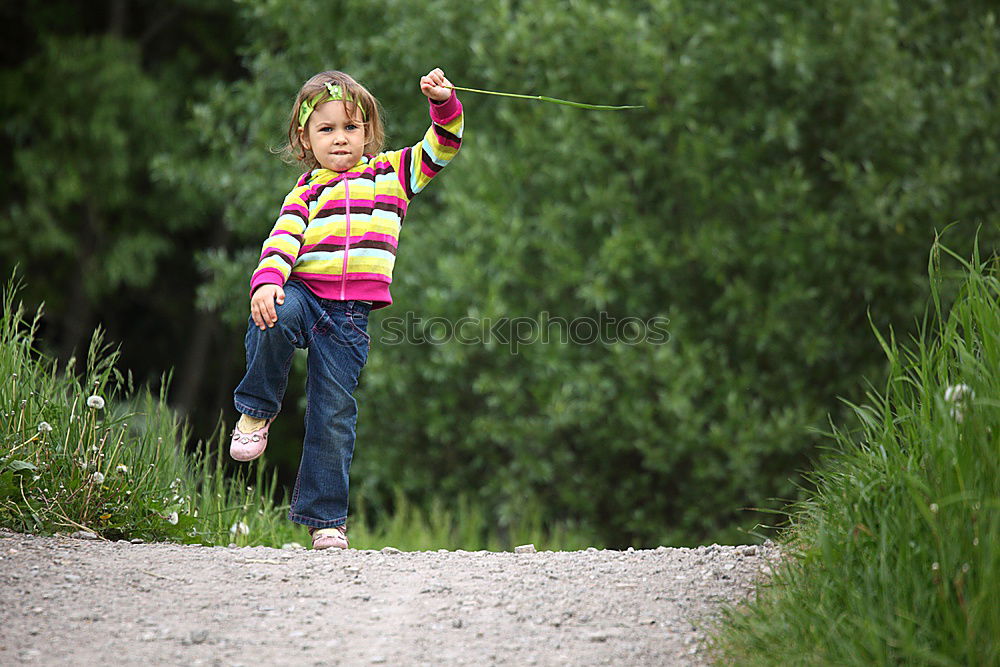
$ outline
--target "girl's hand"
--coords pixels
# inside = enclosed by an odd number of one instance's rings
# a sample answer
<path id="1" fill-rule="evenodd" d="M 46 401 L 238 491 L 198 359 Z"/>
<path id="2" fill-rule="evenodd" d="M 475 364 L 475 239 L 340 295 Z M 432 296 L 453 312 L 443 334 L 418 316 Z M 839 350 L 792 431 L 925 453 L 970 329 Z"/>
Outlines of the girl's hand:
<path id="1" fill-rule="evenodd" d="M 443 71 L 439 68 L 436 68 L 421 78 L 420 83 L 421 92 L 430 99 L 439 102 L 443 102 L 450 98 L 453 92 L 451 88 L 444 87 L 453 85 L 445 76 Z"/>
<path id="2" fill-rule="evenodd" d="M 266 284 L 257 289 L 252 296 L 250 310 L 253 321 L 261 330 L 274 325 L 278 320 L 275 307 L 275 300 L 280 305 L 284 304 L 285 294 L 281 286 Z"/>

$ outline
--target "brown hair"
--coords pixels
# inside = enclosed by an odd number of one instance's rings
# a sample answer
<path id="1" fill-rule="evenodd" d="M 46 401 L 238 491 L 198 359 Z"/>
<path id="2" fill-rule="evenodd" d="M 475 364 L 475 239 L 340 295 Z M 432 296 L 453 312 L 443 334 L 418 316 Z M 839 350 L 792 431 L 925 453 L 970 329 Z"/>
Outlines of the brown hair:
<path id="1" fill-rule="evenodd" d="M 354 100 L 355 104 L 345 102 L 348 114 L 355 117 L 359 105 L 363 113 L 363 126 L 365 133 L 364 154 L 375 154 L 383 150 L 385 137 L 381 106 L 375 97 L 363 86 L 350 76 L 340 71 L 331 70 L 318 73 L 305 82 L 300 89 L 291 110 L 288 133 L 288 143 L 281 152 L 286 161 L 290 163 L 300 162 L 309 170 L 315 169 L 321 166 L 312 152 L 303 145 L 298 131 L 299 125 L 299 110 L 304 101 L 328 92 L 325 84 L 339 85 L 349 99 Z"/>

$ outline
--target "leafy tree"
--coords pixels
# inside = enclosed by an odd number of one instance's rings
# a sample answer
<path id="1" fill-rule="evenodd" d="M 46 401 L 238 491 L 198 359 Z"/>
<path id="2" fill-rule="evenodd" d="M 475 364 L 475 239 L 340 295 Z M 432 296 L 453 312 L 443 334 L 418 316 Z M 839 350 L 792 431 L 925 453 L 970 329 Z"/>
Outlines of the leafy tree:
<path id="1" fill-rule="evenodd" d="M 200 373 L 215 317 L 189 318 L 199 276 L 190 249 L 214 237 L 212 213 L 192 189 L 165 182 L 153 168 L 164 152 L 182 150 L 190 141 L 182 126 L 190 99 L 201 96 L 210 81 L 239 74 L 232 44 L 208 28 L 233 22 L 236 12 L 222 1 L 158 3 L 118 0 L 105 3 L 28 2 L 4 10 L 3 126 L 5 148 L 0 155 L 6 176 L 0 194 L 0 257 L 5 268 L 18 264 L 27 278 L 26 299 L 47 304 L 45 338 L 65 359 L 89 340 L 95 324 L 104 326 L 113 340 L 122 341 L 125 364 L 152 379 L 174 364 L 182 367 L 181 387 L 191 384 L 192 367 Z"/>

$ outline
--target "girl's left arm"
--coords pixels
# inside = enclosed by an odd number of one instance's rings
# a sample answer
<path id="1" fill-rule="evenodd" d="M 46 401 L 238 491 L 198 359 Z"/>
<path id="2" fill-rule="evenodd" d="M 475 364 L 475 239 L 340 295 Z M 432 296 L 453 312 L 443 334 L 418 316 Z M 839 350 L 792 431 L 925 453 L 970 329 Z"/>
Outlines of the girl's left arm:
<path id="1" fill-rule="evenodd" d="M 397 152 L 393 160 L 399 177 L 408 199 L 421 191 L 456 155 L 461 145 L 464 126 L 463 108 L 454 91 L 445 87 L 451 85 L 440 69 L 436 69 L 420 79 L 421 90 L 429 99 L 431 123 L 421 142 Z"/>

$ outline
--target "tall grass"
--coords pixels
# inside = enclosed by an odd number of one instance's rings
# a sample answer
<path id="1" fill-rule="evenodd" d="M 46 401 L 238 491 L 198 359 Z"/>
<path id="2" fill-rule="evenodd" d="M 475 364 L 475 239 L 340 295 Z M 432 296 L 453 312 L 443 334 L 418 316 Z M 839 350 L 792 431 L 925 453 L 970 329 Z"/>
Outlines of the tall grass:
<path id="1" fill-rule="evenodd" d="M 117 370 L 118 353 L 104 345 L 99 331 L 93 336 L 82 377 L 70 372 L 46 357 L 35 347 L 41 309 L 29 321 L 16 297 L 20 286 L 11 278 L 0 300 L 3 311 L 0 326 L 0 526 L 17 531 L 39 533 L 90 531 L 105 539 L 171 540 L 188 543 L 280 546 L 310 543 L 306 529 L 287 520 L 287 494 L 277 483 L 275 471 L 269 475 L 266 456 L 246 466 L 229 461 L 223 424 L 208 441 L 199 441 L 192 452 L 186 451 L 187 428 L 166 403 L 167 377 L 157 394 L 133 389 L 131 380 Z M 390 514 L 369 512 L 363 499 L 358 499 L 350 521 L 350 541 L 355 548 L 379 548 L 388 544 L 403 549 L 499 549 L 527 541 L 552 550 L 590 545 L 568 525 L 548 525 L 540 509 L 527 509 L 511 529 L 502 532 L 482 521 L 485 513 L 463 498 L 435 501 L 430 508 L 415 507 L 399 496 Z"/>
<path id="2" fill-rule="evenodd" d="M 914 340 L 901 347 L 892 333 L 876 335 L 888 359 L 889 375 L 883 392 L 869 391 L 866 405 L 852 405 L 859 426 L 853 431 L 832 427 L 833 451 L 814 474 L 816 495 L 792 508 L 790 527 L 782 539 L 790 556 L 751 605 L 729 609 L 713 648 L 721 661 L 731 664 L 849 664 L 1000 665 L 1000 376 L 1000 274 L 996 255 L 981 262 L 978 246 L 969 262 L 935 242 L 929 265 L 933 309 Z M 956 300 L 947 313 L 942 312 L 942 291 L 947 285 L 941 267 L 942 254 L 961 263 L 963 277 Z"/>
<path id="3" fill-rule="evenodd" d="M 116 369 L 117 353 L 103 345 L 99 330 L 92 338 L 82 377 L 60 369 L 57 362 L 47 359 L 34 347 L 41 310 L 27 321 L 21 303 L 14 304 L 19 287 L 12 278 L 2 295 L 3 320 L 0 324 L 0 525 L 20 531 L 41 532 L 88 530 L 108 539 L 135 538 L 216 544 L 245 540 L 238 523 L 246 516 L 265 516 L 275 511 L 273 479 L 263 480 L 260 468 L 249 483 L 243 470 L 227 478 L 218 450 L 222 439 L 214 439 L 214 448 L 201 442 L 193 455 L 184 452 L 185 426 L 165 404 L 166 380 L 160 395 L 132 391 L 132 383 Z"/>

